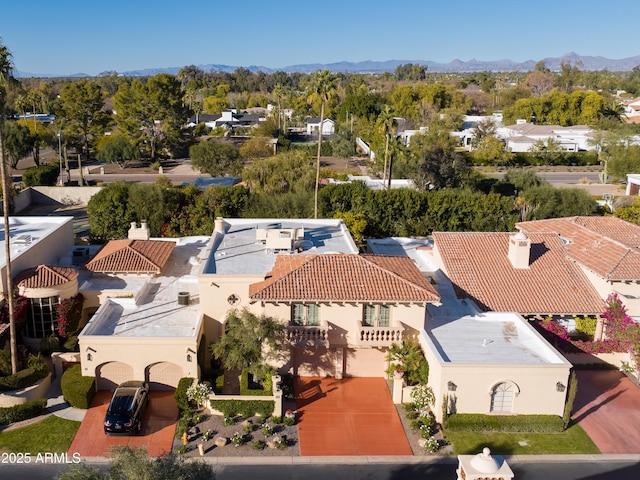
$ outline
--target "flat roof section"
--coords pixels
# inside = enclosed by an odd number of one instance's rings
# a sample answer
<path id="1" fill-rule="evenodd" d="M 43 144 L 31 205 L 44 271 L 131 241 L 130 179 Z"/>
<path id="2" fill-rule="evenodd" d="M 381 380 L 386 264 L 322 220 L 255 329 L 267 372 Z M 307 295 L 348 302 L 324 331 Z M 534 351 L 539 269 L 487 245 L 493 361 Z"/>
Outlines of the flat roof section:
<path id="1" fill-rule="evenodd" d="M 214 232 L 207 261 L 201 273 L 206 274 L 231 275 L 266 275 L 273 267 L 277 255 L 294 255 L 299 252 L 304 254 L 345 253 L 357 254 L 358 250 L 347 228 L 341 220 L 325 219 L 225 219 L 225 234 Z M 304 236 L 298 243 L 299 248 L 291 251 L 275 251 L 258 239 L 258 229 L 304 229 Z"/>
<path id="2" fill-rule="evenodd" d="M 95 275 L 83 282 L 81 289 L 92 290 L 112 290 L 114 296 L 103 304 L 80 334 L 82 336 L 149 337 L 178 338 L 193 337 L 197 335 L 200 321 L 198 275 L 202 260 L 201 254 L 209 242 L 210 237 L 189 237 L 177 239 L 177 244 L 159 276 L 117 276 Z M 118 298 L 116 293 L 119 288 L 124 292 L 136 290 L 133 298 L 128 295 Z"/>
<path id="3" fill-rule="evenodd" d="M 487 312 L 474 315 L 468 315 L 454 320 L 436 317 L 427 319 L 425 330 L 427 337 L 431 340 L 445 363 L 496 365 L 560 365 L 569 363 L 560 354 L 550 347 L 546 341 L 517 313 L 505 312 Z"/>

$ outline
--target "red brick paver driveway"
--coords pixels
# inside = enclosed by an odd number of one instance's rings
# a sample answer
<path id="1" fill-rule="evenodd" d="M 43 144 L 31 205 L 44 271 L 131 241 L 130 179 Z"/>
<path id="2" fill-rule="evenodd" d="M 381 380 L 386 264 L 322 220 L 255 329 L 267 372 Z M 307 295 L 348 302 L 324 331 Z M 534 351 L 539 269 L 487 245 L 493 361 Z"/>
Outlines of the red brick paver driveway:
<path id="1" fill-rule="evenodd" d="M 601 451 L 602 453 L 617 454 L 640 454 L 640 389 L 636 386 L 623 374 L 615 370 L 577 370 L 578 391 L 574 404 L 573 418 L 579 423 Z"/>
<path id="2" fill-rule="evenodd" d="M 300 452 L 302 456 L 334 456 L 413 455 L 385 380 L 381 378 L 350 378 L 344 379 L 305 377 L 300 377 L 295 380 L 294 388 L 296 399 Z"/>
<path id="3" fill-rule="evenodd" d="M 172 391 L 151 391 L 148 405 L 144 412 L 141 433 L 135 436 L 109 436 L 104 434 L 103 423 L 107 408 L 112 396 L 112 392 L 106 391 L 99 391 L 94 398 L 69 449 L 69 454 L 79 453 L 81 457 L 108 457 L 111 449 L 115 446 L 127 446 L 131 448 L 144 447 L 152 458 L 171 452 L 178 412 Z"/>

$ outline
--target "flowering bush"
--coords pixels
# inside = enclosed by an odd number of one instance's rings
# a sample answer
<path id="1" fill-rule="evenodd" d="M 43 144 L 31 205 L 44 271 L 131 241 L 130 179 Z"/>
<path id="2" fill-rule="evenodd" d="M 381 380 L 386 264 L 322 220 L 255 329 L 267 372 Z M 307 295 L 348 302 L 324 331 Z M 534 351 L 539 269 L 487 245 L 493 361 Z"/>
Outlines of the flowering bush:
<path id="1" fill-rule="evenodd" d="M 439 449 L 439 441 L 432 436 L 428 438 L 427 438 L 425 442 L 425 449 L 430 453 L 436 453 Z"/>
<path id="2" fill-rule="evenodd" d="M 264 424 L 261 429 L 264 436 L 269 436 L 273 434 L 273 429 L 270 425 L 266 424 Z"/>
<path id="3" fill-rule="evenodd" d="M 244 445 L 244 436 L 239 433 L 240 432 L 235 432 L 231 437 L 231 443 L 237 447 L 242 445 L 243 443 Z"/>
<path id="4" fill-rule="evenodd" d="M 412 402 L 417 410 L 421 411 L 425 409 L 434 404 L 435 398 L 432 389 L 426 385 L 422 384 L 420 385 L 416 385 L 412 390 L 410 396 Z"/>
<path id="5" fill-rule="evenodd" d="M 186 392 L 187 399 L 194 402 L 200 406 L 204 406 L 209 398 L 209 396 L 212 390 L 209 386 L 203 383 L 198 383 L 189 387 Z"/>
<path id="6" fill-rule="evenodd" d="M 63 338 L 67 338 L 71 335 L 75 333 L 78 328 L 82 313 L 83 304 L 84 298 L 82 294 L 78 293 L 77 295 L 60 301 L 56 306 L 58 317 L 58 335 Z"/>

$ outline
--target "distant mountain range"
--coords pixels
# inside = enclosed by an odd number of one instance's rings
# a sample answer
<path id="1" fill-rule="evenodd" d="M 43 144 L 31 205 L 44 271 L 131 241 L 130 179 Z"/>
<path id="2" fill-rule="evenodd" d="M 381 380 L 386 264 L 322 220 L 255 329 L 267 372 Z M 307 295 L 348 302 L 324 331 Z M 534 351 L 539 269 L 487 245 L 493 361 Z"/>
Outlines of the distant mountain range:
<path id="1" fill-rule="evenodd" d="M 491 71 L 528 71 L 533 70 L 538 61 L 543 61 L 550 70 L 559 70 L 562 62 L 578 65 L 580 70 L 591 71 L 605 70 L 612 71 L 629 71 L 636 66 L 640 65 L 640 55 L 622 59 L 610 59 L 599 56 L 584 56 L 571 52 L 559 57 L 549 57 L 536 61 L 515 62 L 507 59 L 490 61 L 484 61 L 473 59 L 466 61 L 456 59 L 448 63 L 440 63 L 427 60 L 399 60 L 348 62 L 345 61 L 327 64 L 299 64 L 276 69 L 263 66 L 242 66 L 252 72 L 259 72 L 272 73 L 277 71 L 306 73 L 310 73 L 324 69 L 336 72 L 361 73 L 374 73 L 393 72 L 398 66 L 408 64 L 417 64 L 427 66 L 429 72 L 468 72 Z M 177 74 L 182 67 L 166 67 L 118 72 L 118 74 L 128 76 L 152 76 L 161 73 Z M 201 64 L 196 67 L 206 72 L 232 72 L 241 66 L 234 66 L 215 64 Z M 63 75 L 59 74 L 40 74 L 25 72 L 17 72 L 17 77 L 22 78 L 35 77 L 39 78 L 50 77 L 91 77 L 91 75 L 80 73 Z M 103 72 L 97 76 L 109 74 L 111 72 Z"/>

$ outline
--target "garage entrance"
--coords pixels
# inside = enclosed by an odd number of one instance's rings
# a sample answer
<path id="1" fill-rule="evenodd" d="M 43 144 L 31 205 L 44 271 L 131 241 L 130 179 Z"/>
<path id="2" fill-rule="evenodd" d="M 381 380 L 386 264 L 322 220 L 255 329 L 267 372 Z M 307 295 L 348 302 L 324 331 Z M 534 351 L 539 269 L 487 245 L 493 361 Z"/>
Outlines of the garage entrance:
<path id="1" fill-rule="evenodd" d="M 155 364 L 151 365 L 146 368 L 146 377 L 151 390 L 172 390 L 177 387 L 180 379 L 183 375 L 183 371 L 181 367 L 175 364 L 168 362 L 160 362 Z"/>
<path id="2" fill-rule="evenodd" d="M 120 362 L 110 362 L 99 366 L 96 370 L 96 385 L 98 390 L 106 390 L 113 391 L 120 384 L 126 381 L 133 379 L 133 368 L 127 364 Z"/>

